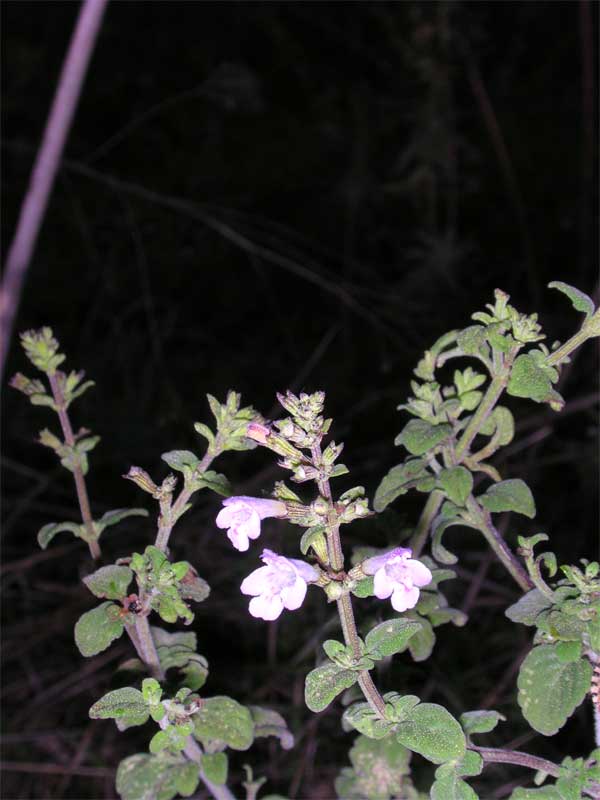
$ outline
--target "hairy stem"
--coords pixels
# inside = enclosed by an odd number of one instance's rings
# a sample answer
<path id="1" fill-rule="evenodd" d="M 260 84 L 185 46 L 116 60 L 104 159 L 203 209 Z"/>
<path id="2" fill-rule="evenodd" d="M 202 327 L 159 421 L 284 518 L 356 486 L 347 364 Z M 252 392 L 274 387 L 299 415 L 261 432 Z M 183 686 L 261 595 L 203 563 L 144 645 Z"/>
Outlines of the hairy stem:
<path id="1" fill-rule="evenodd" d="M 186 740 L 185 747 L 183 751 L 188 759 L 198 764 L 199 772 L 199 777 L 209 791 L 216 800 L 235 800 L 234 796 L 226 785 L 219 785 L 215 784 L 207 778 L 201 766 L 202 758 L 202 749 L 191 735 Z"/>
<path id="2" fill-rule="evenodd" d="M 500 533 L 493 524 L 490 513 L 480 507 L 472 495 L 466 501 L 467 509 L 477 522 L 478 528 L 481 532 L 501 563 L 504 565 L 521 589 L 526 592 L 535 587 L 527 572 L 508 546 Z"/>
<path id="3" fill-rule="evenodd" d="M 157 548 L 164 552 L 167 550 L 170 536 L 173 528 L 196 489 L 184 485 L 174 504 L 170 508 L 166 515 L 161 514 L 155 544 Z M 206 471 L 214 459 L 219 455 L 221 451 L 218 437 L 216 438 L 214 448 L 209 448 L 195 470 L 200 473 Z"/>
<path id="4" fill-rule="evenodd" d="M 332 568 L 338 572 L 344 568 L 344 559 L 338 523 L 335 512 L 329 479 L 325 478 L 318 481 L 319 490 L 328 503 L 329 507 L 327 530 L 327 544 L 329 560 Z M 361 655 L 358 632 L 353 611 L 351 598 L 348 593 L 337 599 L 337 606 L 344 638 L 346 645 L 351 647 L 355 658 L 359 659 Z M 385 717 L 385 702 L 371 678 L 369 672 L 365 670 L 360 672 L 358 681 L 365 698 L 373 710 L 381 717 Z M 313 465 L 318 469 L 321 462 L 321 450 L 320 443 L 312 447 Z"/>
<path id="5" fill-rule="evenodd" d="M 554 777 L 558 777 L 560 773 L 560 769 L 558 765 L 548 760 L 519 751 L 515 751 L 495 748 L 483 748 L 472 745 L 468 748 L 480 754 L 486 763 L 505 763 L 523 766 L 536 771 L 542 771 Z"/>
<path id="6" fill-rule="evenodd" d="M 164 680 L 165 675 L 160 663 L 157 652 L 150 629 L 147 616 L 139 615 L 135 619 L 135 632 L 137 637 L 139 649 L 138 652 L 142 661 L 147 665 L 153 676 L 158 680 Z M 135 646 L 135 641 L 132 640 Z"/>
<path id="7" fill-rule="evenodd" d="M 434 490 L 429 496 L 426 502 L 418 522 L 415 530 L 409 543 L 414 558 L 418 558 L 421 553 L 429 535 L 430 528 L 434 518 L 436 517 L 444 499 L 444 495 L 441 491 Z"/>
<path id="8" fill-rule="evenodd" d="M 73 469 L 74 478 L 80 511 L 88 539 L 88 544 L 92 557 L 97 560 L 101 557 L 101 551 L 96 536 L 85 479 L 81 466 L 76 464 Z M 48 377 L 56 408 L 66 444 L 71 448 L 75 446 L 76 442 L 66 407 L 63 393 L 56 375 L 51 373 Z"/>
<path id="9" fill-rule="evenodd" d="M 566 358 L 590 337 L 590 333 L 583 328 L 575 334 L 558 348 L 547 356 L 545 362 L 547 366 L 558 366 L 562 360 Z"/>

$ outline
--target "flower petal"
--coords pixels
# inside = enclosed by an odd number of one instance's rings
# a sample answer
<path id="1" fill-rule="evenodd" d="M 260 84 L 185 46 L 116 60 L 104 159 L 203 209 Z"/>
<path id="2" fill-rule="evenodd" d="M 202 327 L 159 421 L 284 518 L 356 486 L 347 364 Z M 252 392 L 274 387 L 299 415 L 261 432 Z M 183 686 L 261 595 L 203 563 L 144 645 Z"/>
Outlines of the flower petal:
<path id="1" fill-rule="evenodd" d="M 233 518 L 235 513 L 235 509 L 227 508 L 222 508 L 216 518 L 216 526 L 222 529 L 230 527 Z"/>
<path id="2" fill-rule="evenodd" d="M 410 571 L 410 574 L 413 582 L 416 586 L 421 587 L 428 585 L 432 580 L 432 573 L 424 564 L 417 560 L 413 559 L 407 559 L 406 565 Z"/>
<path id="3" fill-rule="evenodd" d="M 269 566 L 263 566 L 258 568 L 248 575 L 243 581 L 240 588 L 242 593 L 248 595 L 258 595 L 263 593 L 268 584 L 267 582 L 270 571 Z"/>
<path id="4" fill-rule="evenodd" d="M 313 582 L 318 580 L 319 574 L 315 568 L 309 564 L 299 559 L 288 559 L 292 564 L 298 575 L 306 582 Z"/>
<path id="5" fill-rule="evenodd" d="M 281 592 L 281 597 L 284 607 L 289 610 L 295 610 L 299 608 L 304 600 L 307 590 L 307 583 L 300 577 L 298 577 L 292 586 L 284 588 Z"/>
<path id="6" fill-rule="evenodd" d="M 248 537 L 242 530 L 232 527 L 227 532 L 227 536 L 237 551 L 244 552 L 249 549 L 249 542 Z"/>
<path id="7" fill-rule="evenodd" d="M 401 584 L 397 584 L 393 592 L 391 600 L 392 607 L 398 612 L 402 612 L 414 607 L 417 604 L 419 596 L 419 589 L 415 587 L 408 588 Z"/>
<path id="8" fill-rule="evenodd" d="M 366 560 L 363 564 L 363 569 L 366 574 L 373 575 L 380 569 L 386 565 L 390 560 L 396 557 L 409 557 L 412 555 L 412 551 L 408 548 L 398 547 L 379 555 L 374 556 Z"/>
<path id="9" fill-rule="evenodd" d="M 283 603 L 280 595 L 268 595 L 264 594 L 252 599 L 249 604 L 249 610 L 251 615 L 257 618 L 261 618 L 268 621 L 278 618 L 283 609 Z"/>
<path id="10" fill-rule="evenodd" d="M 375 573 L 374 582 L 374 594 L 380 599 L 388 599 L 394 590 L 395 586 L 394 582 L 390 581 L 383 567 Z"/>

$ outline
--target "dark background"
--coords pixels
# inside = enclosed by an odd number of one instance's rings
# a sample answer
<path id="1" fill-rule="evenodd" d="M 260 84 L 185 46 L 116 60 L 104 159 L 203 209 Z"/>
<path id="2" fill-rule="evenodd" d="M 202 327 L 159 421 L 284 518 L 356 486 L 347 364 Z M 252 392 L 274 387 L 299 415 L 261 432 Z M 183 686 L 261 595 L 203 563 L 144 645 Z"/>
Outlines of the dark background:
<path id="1" fill-rule="evenodd" d="M 346 441 L 344 489 L 361 482 L 372 492 L 388 468 L 400 459 L 391 442 L 403 423 L 394 407 L 405 399 L 419 354 L 449 328 L 464 327 L 500 286 L 522 312 L 538 311 L 551 343 L 573 333 L 581 319 L 563 296 L 544 288 L 551 279 L 563 280 L 597 296 L 596 4 L 581 2 L 214 3 L 112 2 L 108 10 L 23 294 L 16 330 L 49 324 L 59 337 L 71 368 L 84 368 L 97 385 L 73 409 L 74 424 L 92 428 L 103 440 L 92 456 L 88 483 L 95 512 L 146 503 L 142 493 L 119 477 L 134 463 L 161 477 L 167 472 L 159 453 L 176 448 L 202 449 L 192 422 L 209 420 L 205 392 L 223 397 L 230 386 L 268 416 L 278 389 L 326 389 L 335 439 Z M 130 653 L 125 641 L 95 659 L 81 660 L 72 640 L 72 624 L 93 603 L 78 579 L 90 569 L 84 546 L 62 535 L 41 558 L 34 535 L 48 520 L 77 519 L 70 477 L 35 440 L 36 430 L 56 424 L 49 413 L 8 389 L 3 394 L 3 612 L 4 798 L 113 798 L 113 769 L 120 759 L 147 746 L 147 729 L 117 733 L 112 722 L 90 722 L 86 709 L 114 683 L 114 667 Z M 191 560 L 214 588 L 210 600 L 198 607 L 194 628 L 212 669 L 206 691 L 281 709 L 298 739 L 290 753 L 263 742 L 231 760 L 235 782 L 246 760 L 270 780 L 265 790 L 297 798 L 328 798 L 353 737 L 340 731 L 340 703 L 315 717 L 303 705 L 302 686 L 334 613 L 315 592 L 304 609 L 271 625 L 248 618 L 237 586 L 256 565 L 259 548 L 238 555 L 213 524 L 219 500 L 202 494 L 171 537 L 174 554 Z M 510 718 L 486 740 L 554 758 L 587 754 L 592 746 L 591 715 L 587 703 L 554 741 L 531 733 L 515 705 L 515 673 L 530 631 L 507 623 L 501 612 L 517 595 L 508 575 L 489 563 L 486 581 L 470 607 L 472 624 L 463 629 L 443 627 L 432 659 L 419 665 L 403 655 L 377 677 L 381 687 L 411 691 L 444 704 L 454 713 L 489 705 Z M 583 346 L 561 387 L 568 404 L 560 416 L 530 402 L 511 402 L 522 426 L 501 467 L 505 477 L 526 477 L 538 501 L 537 520 L 508 519 L 507 538 L 514 545 L 516 534 L 547 531 L 562 562 L 598 556 L 597 347 Z M 79 4 L 3 2 L 3 246 L 9 243 Z M 218 464 L 240 493 L 261 493 L 282 475 L 263 452 L 226 455 Z M 453 605 L 461 607 L 486 550 L 472 532 L 449 535 L 461 548 L 463 573 L 446 589 Z M 111 528 L 102 543 L 111 559 L 143 547 L 152 538 L 152 520 Z M 497 767 L 479 785 L 482 798 L 505 796 L 524 771 Z M 295 556 L 294 532 L 271 526 L 260 542 Z M 395 505 L 403 524 L 415 524 L 423 499 L 419 494 Z M 32 371 L 13 341 L 7 372 Z M 416 782 L 429 786 L 431 769 L 415 757 Z M 346 533 L 350 544 L 366 540 L 358 524 Z M 384 533 L 374 530 L 368 543 L 386 545 Z"/>

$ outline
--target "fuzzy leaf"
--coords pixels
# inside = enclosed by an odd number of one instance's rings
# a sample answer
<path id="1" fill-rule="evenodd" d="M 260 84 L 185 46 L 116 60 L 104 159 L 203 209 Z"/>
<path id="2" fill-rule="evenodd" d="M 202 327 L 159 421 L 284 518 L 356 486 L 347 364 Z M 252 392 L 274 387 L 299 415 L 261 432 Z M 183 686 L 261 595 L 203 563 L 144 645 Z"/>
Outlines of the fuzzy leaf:
<path id="1" fill-rule="evenodd" d="M 412 657 L 415 662 L 421 662 L 427 660 L 430 656 L 435 645 L 436 637 L 432 626 L 428 620 L 420 617 L 419 622 L 421 626 L 421 630 L 417 631 L 411 638 L 408 643 L 408 648 Z"/>
<path id="2" fill-rule="evenodd" d="M 356 671 L 343 668 L 330 662 L 313 669 L 306 677 L 305 688 L 305 701 L 308 708 L 314 712 L 322 711 L 344 690 L 354 685 L 358 679 L 358 675 Z"/>
<path id="3" fill-rule="evenodd" d="M 387 737 L 394 723 L 380 718 L 366 702 L 364 703 L 356 703 L 346 709 L 343 716 L 342 723 L 345 730 L 354 729 L 365 736 L 371 739 L 380 739 Z"/>
<path id="4" fill-rule="evenodd" d="M 107 693 L 90 708 L 89 715 L 91 719 L 112 719 L 127 718 L 128 726 L 143 725 L 149 718 L 148 706 L 141 692 L 133 687 L 125 687 Z"/>
<path id="5" fill-rule="evenodd" d="M 133 573 L 128 567 L 119 565 L 111 565 L 102 567 L 93 573 L 83 578 L 83 581 L 87 587 L 96 597 L 114 600 L 121 599 L 127 595 L 127 589 L 133 578 Z"/>
<path id="6" fill-rule="evenodd" d="M 419 753 L 432 762 L 438 764 L 464 757 L 466 750 L 466 742 L 464 733 L 460 725 L 448 711 L 440 705 L 427 703 L 422 703 L 415 707 L 410 713 L 406 720 L 400 723 L 396 730 L 396 737 L 399 742 L 409 749 Z"/>
<path id="7" fill-rule="evenodd" d="M 531 491 L 525 482 L 520 479 L 512 479 L 491 485 L 485 494 L 478 496 L 477 500 L 483 507 L 492 512 L 498 512 L 513 511 L 524 515 L 530 518 L 534 518 L 536 514 L 535 503 Z"/>
<path id="8" fill-rule="evenodd" d="M 430 794 L 431 800 L 478 800 L 478 796 L 474 791 L 458 774 L 456 768 L 452 765 L 445 765 L 436 771 L 436 779 L 431 787 Z"/>
<path id="9" fill-rule="evenodd" d="M 531 399 L 537 402 L 549 402 L 553 395 L 552 382 L 549 373 L 541 367 L 530 353 L 518 355 L 513 365 L 507 388 L 507 393 L 512 396 Z"/>
<path id="10" fill-rule="evenodd" d="M 367 800 L 388 800 L 392 797 L 403 797 L 407 786 L 404 779 L 409 773 L 410 752 L 391 737 L 378 741 L 359 736 L 348 754 L 354 768 L 336 780 L 336 790 L 340 798 L 367 798 Z M 354 785 L 350 796 L 346 790 L 344 779 L 349 773 L 352 777 Z"/>
<path id="11" fill-rule="evenodd" d="M 438 480 L 441 486 L 450 500 L 458 506 L 464 506 L 466 501 L 472 490 L 473 486 L 473 477 L 470 471 L 462 466 L 457 466 L 440 471 L 438 476 Z"/>
<path id="12" fill-rule="evenodd" d="M 595 307 L 592 298 L 580 290 L 561 281 L 554 281 L 548 284 L 548 288 L 554 288 L 566 295 L 570 299 L 573 306 L 576 310 L 585 314 L 586 318 L 590 316 L 594 313 Z"/>
<path id="13" fill-rule="evenodd" d="M 79 524 L 71 522 L 63 522 L 59 523 L 48 523 L 41 528 L 37 536 L 38 543 L 41 549 L 45 550 L 50 542 L 58 533 L 66 531 L 71 533 L 76 537 L 81 538 L 81 527 Z"/>
<path id="14" fill-rule="evenodd" d="M 519 689 L 518 702 L 526 719 L 535 730 L 547 736 L 555 734 L 566 722 L 583 700 L 590 686 L 592 671 L 591 664 L 586 660 L 567 662 L 561 661 L 557 645 L 542 645 L 533 648 L 521 665 L 517 684 Z"/>
<path id="15" fill-rule="evenodd" d="M 555 786 L 548 785 L 548 786 L 537 788 L 536 789 L 519 787 L 511 794 L 509 800 L 565 800 L 559 793 Z"/>
<path id="16" fill-rule="evenodd" d="M 421 625 L 418 621 L 402 618 L 395 618 L 382 623 L 373 628 L 366 636 L 365 644 L 369 655 L 376 660 L 389 656 L 404 650 L 410 638 L 421 629 Z"/>
<path id="17" fill-rule="evenodd" d="M 87 657 L 95 655 L 105 650 L 111 643 L 122 635 L 125 625 L 118 615 L 118 606 L 111 602 L 105 602 L 81 616 L 75 626 L 75 642 L 82 655 Z"/>
<path id="18" fill-rule="evenodd" d="M 511 621 L 525 625 L 532 626 L 536 624 L 536 620 L 540 613 L 547 609 L 552 605 L 552 601 L 548 598 L 538 589 L 534 588 L 521 597 L 517 602 L 506 609 L 505 614 Z"/>
<path id="19" fill-rule="evenodd" d="M 377 488 L 373 502 L 373 508 L 378 512 L 382 511 L 399 496 L 406 493 L 418 480 L 428 475 L 425 460 L 419 458 L 417 459 L 410 459 L 404 463 L 394 467 L 386 474 Z"/>
<path id="20" fill-rule="evenodd" d="M 197 739 L 204 741 L 219 741 L 236 750 L 247 750 L 252 744 L 254 727 L 250 711 L 233 699 L 228 697 L 214 697 L 205 700 L 200 709 L 193 717 L 195 729 L 194 734 Z"/>
<path id="21" fill-rule="evenodd" d="M 486 331 L 484 327 L 480 325 L 474 325 L 468 327 L 460 332 L 457 337 L 457 344 L 466 355 L 475 355 L 479 353 L 481 348 L 486 342 Z"/>
<path id="22" fill-rule="evenodd" d="M 224 752 L 211 754 L 203 753 L 201 765 L 204 773 L 207 779 L 218 785 L 223 785 L 227 782 L 228 768 L 228 757 Z"/>
<path id="23" fill-rule="evenodd" d="M 443 423 L 435 426 L 423 420 L 415 419 L 407 423 L 404 429 L 395 439 L 395 445 L 403 445 L 413 455 L 421 455 L 434 448 L 451 434 L 452 429 L 449 424 Z"/>
<path id="24" fill-rule="evenodd" d="M 200 779 L 198 765 L 191 761 L 189 761 L 177 768 L 176 777 L 176 785 L 177 793 L 184 797 L 190 797 L 196 792 Z M 226 754 L 214 754 L 224 756 L 226 761 Z M 201 763 L 204 765 L 204 761 Z"/>
<path id="25" fill-rule="evenodd" d="M 190 451 L 184 450 L 174 450 L 162 454 L 161 457 L 172 469 L 185 473 L 191 473 L 197 467 L 199 460 L 195 454 Z"/>
<path id="26" fill-rule="evenodd" d="M 180 757 L 164 753 L 157 755 L 152 755 L 145 753 L 139 753 L 124 759 L 119 765 L 116 778 L 116 788 L 122 800 L 172 800 L 178 792 L 178 775 L 185 766 L 185 761 Z"/>
<path id="27" fill-rule="evenodd" d="M 137 508 L 131 509 L 117 509 L 106 512 L 101 518 L 94 523 L 100 534 L 106 527 L 115 525 L 125 518 L 133 516 L 148 517 L 148 513 L 147 509 Z"/>
<path id="28" fill-rule="evenodd" d="M 249 706 L 249 710 L 251 714 L 254 725 L 254 738 L 273 736 L 279 739 L 282 748 L 286 751 L 294 747 L 294 737 L 289 730 L 285 721 L 281 715 L 275 711 L 257 706 Z"/>
<path id="29" fill-rule="evenodd" d="M 494 710 L 477 710 L 463 713 L 460 717 L 460 721 L 466 734 L 486 733 L 492 731 L 497 725 L 499 721 L 505 721 L 506 717 Z"/>
<path id="30" fill-rule="evenodd" d="M 212 470 L 208 470 L 194 478 L 194 486 L 199 489 L 205 487 L 222 496 L 229 497 L 232 493 L 231 487 L 229 482 L 225 475 L 216 472 Z"/>

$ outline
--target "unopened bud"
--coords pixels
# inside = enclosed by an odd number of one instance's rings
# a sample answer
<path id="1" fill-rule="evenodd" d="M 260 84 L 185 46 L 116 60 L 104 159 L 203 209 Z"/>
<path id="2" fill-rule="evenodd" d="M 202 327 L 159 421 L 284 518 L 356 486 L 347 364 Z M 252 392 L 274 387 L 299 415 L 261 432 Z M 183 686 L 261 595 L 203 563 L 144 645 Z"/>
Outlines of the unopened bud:
<path id="1" fill-rule="evenodd" d="M 269 427 L 256 422 L 250 422 L 246 429 L 246 436 L 251 439 L 263 445 L 267 444 L 267 439 L 270 433 Z"/>
<path id="2" fill-rule="evenodd" d="M 123 476 L 126 479 L 132 480 L 134 483 L 145 491 L 155 496 L 159 491 L 158 487 L 151 478 L 147 472 L 140 468 L 135 466 L 132 466 L 127 474 Z"/>

